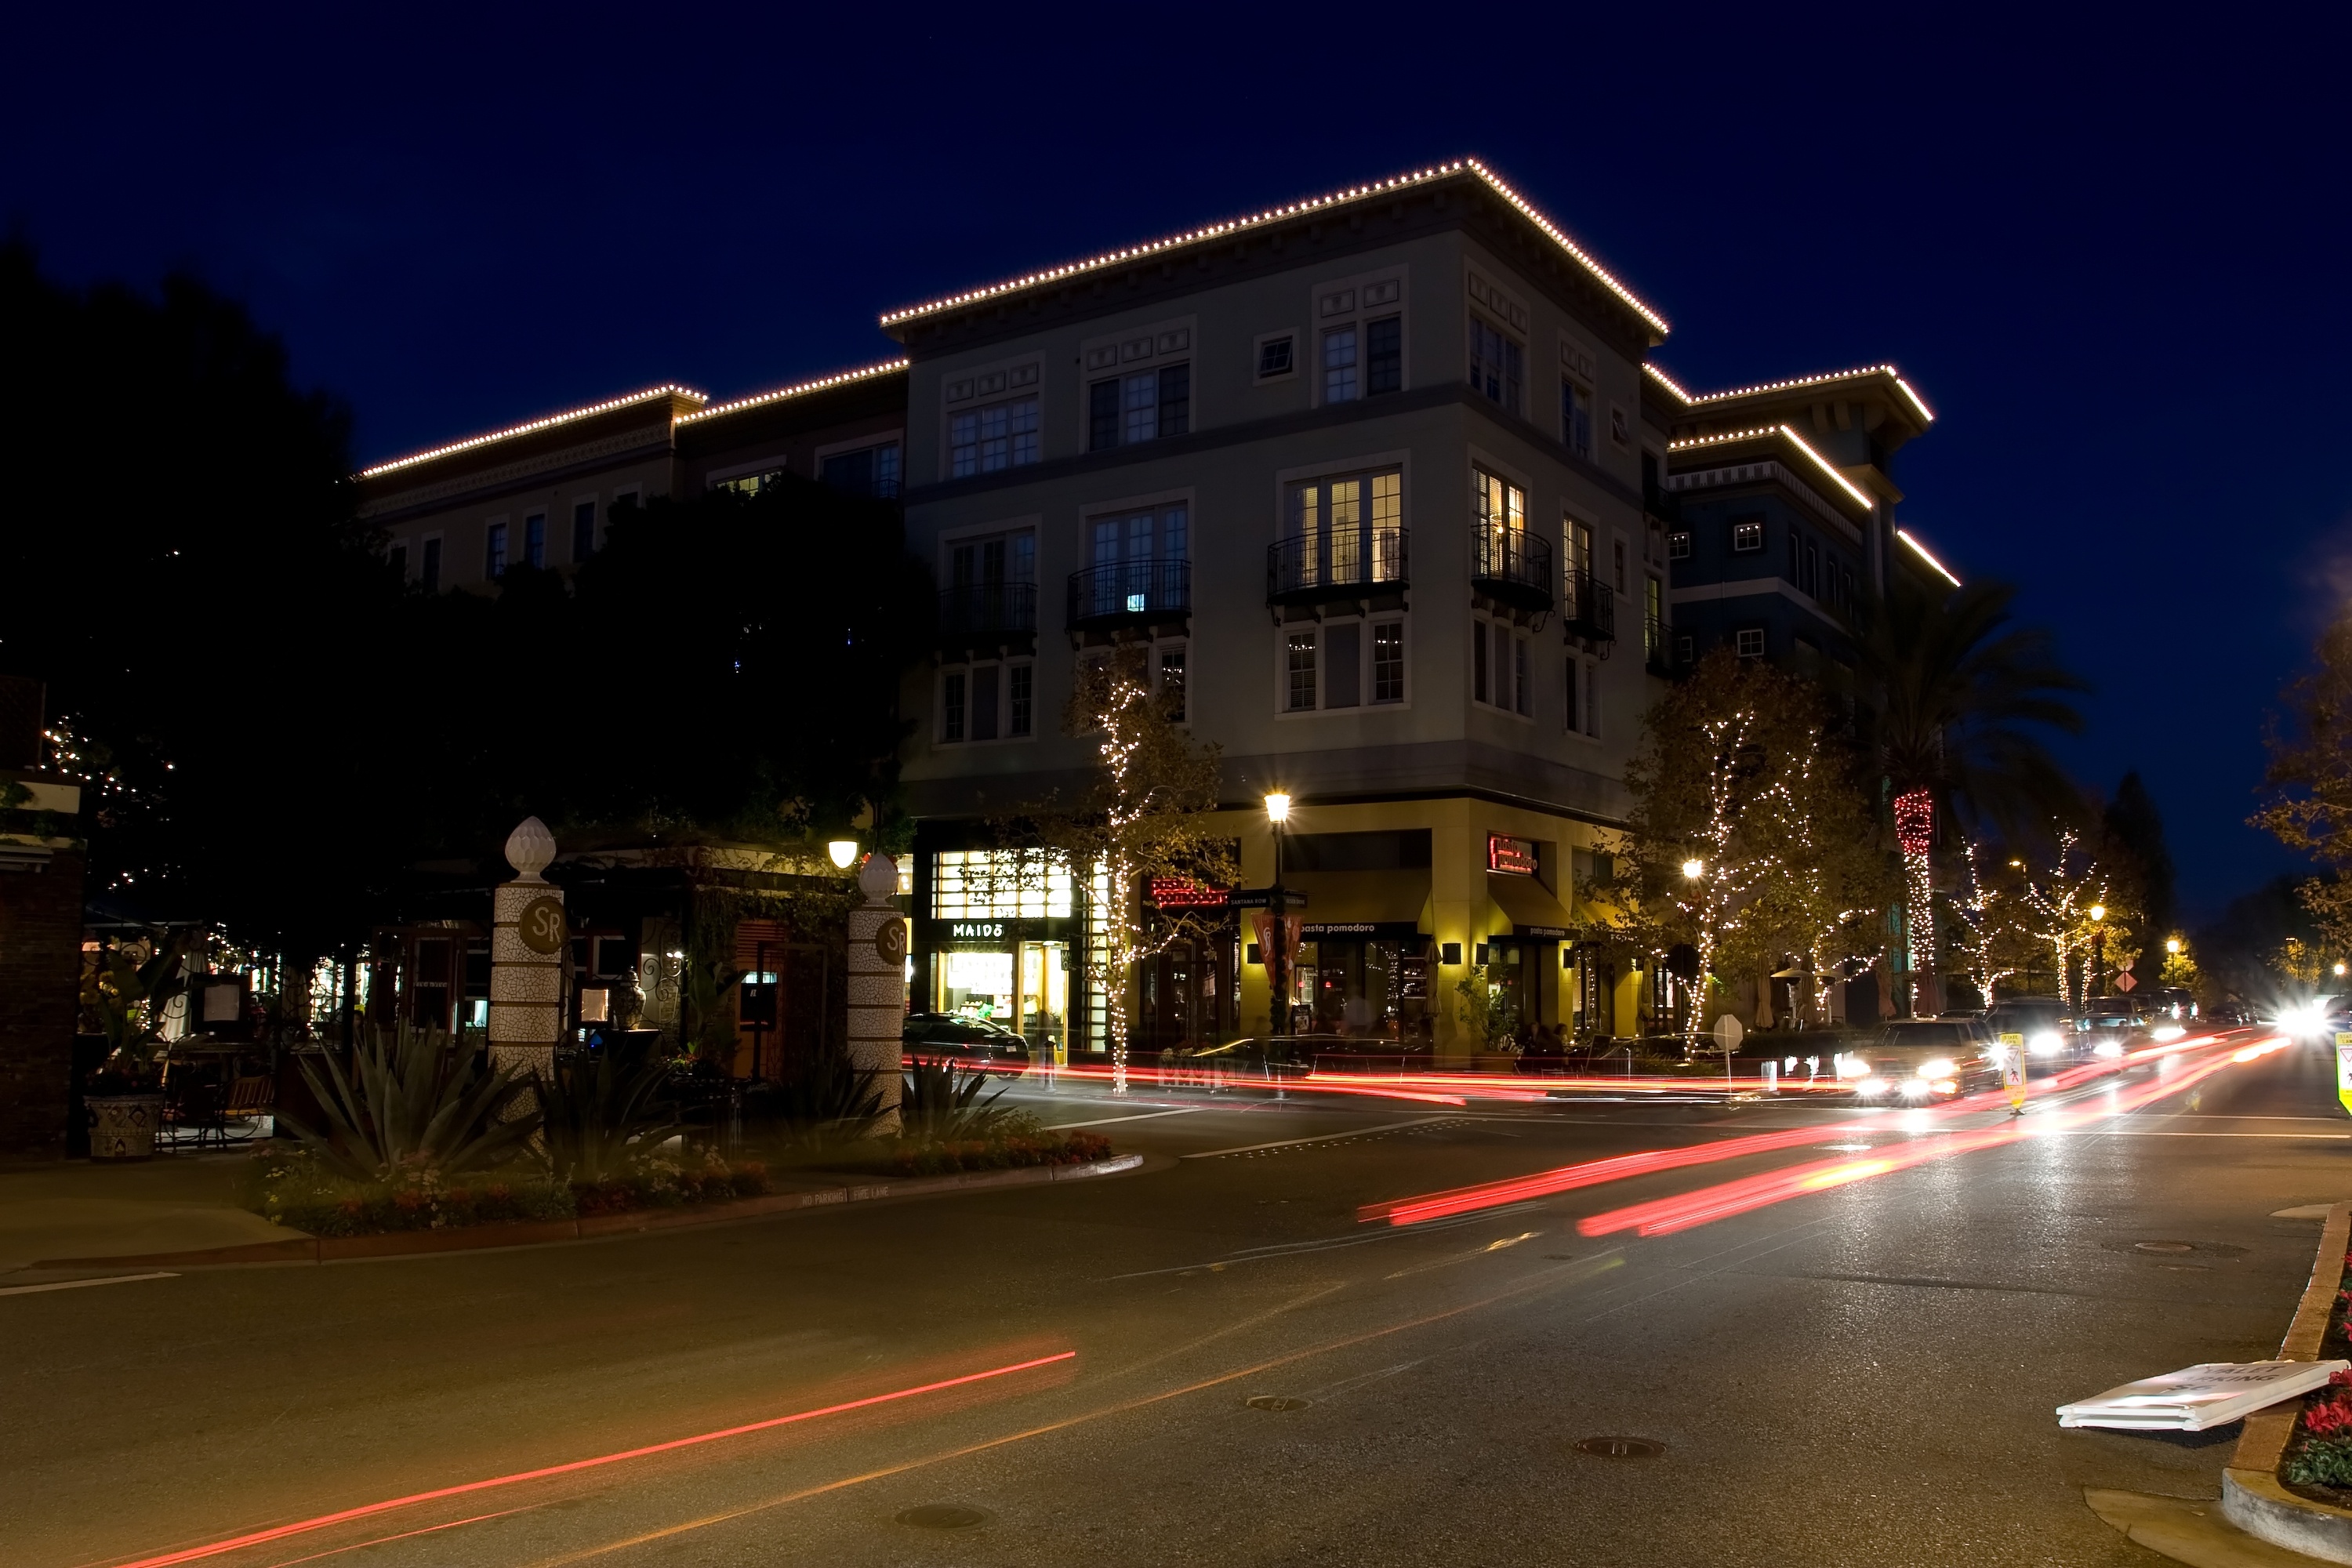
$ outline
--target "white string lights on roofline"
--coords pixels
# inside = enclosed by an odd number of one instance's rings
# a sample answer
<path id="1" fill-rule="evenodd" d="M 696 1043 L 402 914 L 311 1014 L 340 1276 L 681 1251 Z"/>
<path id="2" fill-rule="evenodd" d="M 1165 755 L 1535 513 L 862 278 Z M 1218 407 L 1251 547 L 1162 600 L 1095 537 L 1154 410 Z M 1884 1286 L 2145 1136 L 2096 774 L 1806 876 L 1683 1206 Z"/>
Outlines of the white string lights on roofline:
<path id="1" fill-rule="evenodd" d="M 1895 534 L 1906 546 L 1957 589 L 1963 585 L 1960 580 L 1916 538 L 1907 530 L 1896 528 Z"/>
<path id="2" fill-rule="evenodd" d="M 1865 510 L 1871 510 L 1874 504 L 1869 495 L 1855 486 L 1792 428 L 1783 425 L 1765 426 L 1701 437 L 1685 437 L 1669 442 L 1669 451 L 1688 450 L 1710 446 L 1766 437 L 1777 435 L 1786 438 L 1806 456 L 1822 473 Z"/>
<path id="3" fill-rule="evenodd" d="M 679 416 L 677 423 L 683 426 L 847 384 L 908 369 L 910 362 L 902 357 L 705 407 Z"/>
<path id="4" fill-rule="evenodd" d="M 509 427 L 383 462 L 362 470 L 359 478 L 367 479 L 502 440 L 506 440 L 647 401 L 675 396 L 703 403 L 705 395 L 679 384 L 664 384 L 594 405 L 565 411 Z"/>
<path id="5" fill-rule="evenodd" d="M 1838 382 L 1861 379 L 1882 374 L 1889 378 L 1925 422 L 1932 423 L 1937 417 L 1919 395 L 1900 374 L 1895 366 L 1888 363 L 1782 380 L 1718 392 L 1693 395 L 1655 366 L 1645 363 L 1643 369 L 1685 404 L 1695 405 L 1766 394 L 1800 389 Z"/>
<path id="6" fill-rule="evenodd" d="M 1475 159 L 1462 159 L 1273 208 L 1242 218 L 1230 220 L 885 313 L 879 322 L 886 328 L 922 316 L 955 309 L 1316 211 L 1372 198 L 1467 171 L 1518 211 L 1659 333 L 1668 331 L 1668 323 L 1487 167 Z"/>

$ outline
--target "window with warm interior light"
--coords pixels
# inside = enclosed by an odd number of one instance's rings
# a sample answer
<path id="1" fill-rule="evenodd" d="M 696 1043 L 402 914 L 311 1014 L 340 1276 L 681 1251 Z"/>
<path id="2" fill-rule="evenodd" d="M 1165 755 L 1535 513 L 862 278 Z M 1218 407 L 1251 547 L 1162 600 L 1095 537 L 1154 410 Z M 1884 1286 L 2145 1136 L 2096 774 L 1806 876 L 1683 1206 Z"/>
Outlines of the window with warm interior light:
<path id="1" fill-rule="evenodd" d="M 940 920 L 1067 918 L 1073 911 L 1073 879 L 1066 858 L 1050 852 L 1003 850 L 950 850 L 938 852 L 932 860 L 931 914 Z"/>

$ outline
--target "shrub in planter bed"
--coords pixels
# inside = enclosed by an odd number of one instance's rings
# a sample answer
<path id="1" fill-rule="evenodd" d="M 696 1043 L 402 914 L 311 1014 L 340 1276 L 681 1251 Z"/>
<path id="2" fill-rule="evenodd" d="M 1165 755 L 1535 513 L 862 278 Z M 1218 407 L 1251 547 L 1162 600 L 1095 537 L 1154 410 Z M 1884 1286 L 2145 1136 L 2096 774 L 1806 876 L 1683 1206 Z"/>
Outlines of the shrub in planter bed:
<path id="1" fill-rule="evenodd" d="M 920 1176 L 1039 1166 L 1085 1163 L 1108 1158 L 1112 1149 L 1108 1138 L 1081 1131 L 1059 1135 L 1018 1129 L 989 1139 L 944 1141 L 906 1140 L 889 1152 L 884 1165 L 894 1175 Z"/>
<path id="2" fill-rule="evenodd" d="M 600 1183 L 559 1184 L 535 1165 L 518 1163 L 456 1179 L 428 1168 L 362 1184 L 338 1175 L 307 1152 L 289 1154 L 271 1151 L 257 1156 L 242 1177 L 243 1205 L 275 1222 L 320 1237 L 340 1237 L 537 1220 L 726 1201 L 764 1194 L 769 1186 L 765 1165 L 751 1162 L 727 1163 L 714 1154 L 699 1162 L 640 1161 Z"/>

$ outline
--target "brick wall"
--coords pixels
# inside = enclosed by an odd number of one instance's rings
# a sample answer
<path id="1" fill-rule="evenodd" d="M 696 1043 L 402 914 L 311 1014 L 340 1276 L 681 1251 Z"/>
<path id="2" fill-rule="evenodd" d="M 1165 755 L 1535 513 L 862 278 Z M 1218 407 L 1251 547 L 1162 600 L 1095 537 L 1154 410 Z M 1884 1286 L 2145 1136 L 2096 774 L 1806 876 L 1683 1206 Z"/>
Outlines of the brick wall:
<path id="1" fill-rule="evenodd" d="M 39 870 L 0 871 L 0 1159 L 62 1159 L 66 1152 L 68 1104 L 79 973 L 84 868 L 80 855 L 61 849 Z"/>

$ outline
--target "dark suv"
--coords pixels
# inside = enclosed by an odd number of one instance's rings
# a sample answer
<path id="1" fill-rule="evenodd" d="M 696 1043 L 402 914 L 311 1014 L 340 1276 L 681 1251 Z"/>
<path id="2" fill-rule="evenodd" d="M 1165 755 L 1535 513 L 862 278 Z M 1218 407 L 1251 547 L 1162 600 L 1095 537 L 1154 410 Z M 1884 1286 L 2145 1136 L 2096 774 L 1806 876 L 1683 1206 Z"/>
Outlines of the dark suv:
<path id="1" fill-rule="evenodd" d="M 1029 1056 L 1028 1044 L 1023 1036 L 993 1021 L 940 1013 L 908 1014 L 902 1030 L 902 1046 L 907 1054 L 918 1057 L 1025 1064 Z"/>

